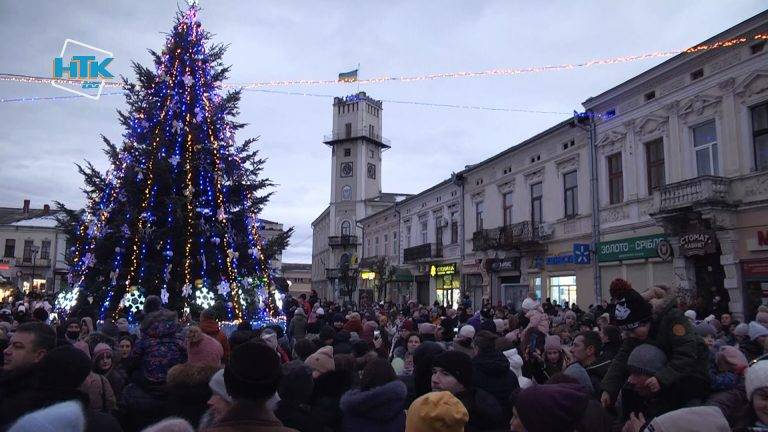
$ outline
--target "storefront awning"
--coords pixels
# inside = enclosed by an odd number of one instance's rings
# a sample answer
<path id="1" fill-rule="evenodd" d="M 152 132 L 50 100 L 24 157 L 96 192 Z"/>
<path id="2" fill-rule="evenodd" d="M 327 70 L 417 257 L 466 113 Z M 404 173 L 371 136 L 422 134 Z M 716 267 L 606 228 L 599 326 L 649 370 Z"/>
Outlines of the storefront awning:
<path id="1" fill-rule="evenodd" d="M 410 270 L 406 268 L 397 268 L 393 280 L 395 282 L 413 282 L 414 278 Z"/>

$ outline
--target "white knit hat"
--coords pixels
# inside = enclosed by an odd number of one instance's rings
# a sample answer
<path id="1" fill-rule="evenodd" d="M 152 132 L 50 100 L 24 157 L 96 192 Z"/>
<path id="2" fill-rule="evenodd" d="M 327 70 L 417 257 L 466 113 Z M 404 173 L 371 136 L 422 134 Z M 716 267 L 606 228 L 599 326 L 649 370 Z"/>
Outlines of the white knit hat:
<path id="1" fill-rule="evenodd" d="M 727 432 L 731 430 L 727 421 L 720 408 L 713 406 L 697 406 L 699 407 L 684 408 L 669 412 L 653 419 L 646 430 L 658 432 L 698 432 L 702 431 L 715 432 Z"/>
<path id="2" fill-rule="evenodd" d="M 538 303 L 534 300 L 529 297 L 528 297 L 523 300 L 523 301 L 521 305 L 522 311 L 527 312 L 537 307 Z"/>
<path id="3" fill-rule="evenodd" d="M 733 332 L 734 336 L 748 336 L 749 330 L 749 325 L 746 323 L 739 323 L 735 328 Z"/>
<path id="4" fill-rule="evenodd" d="M 693 310 L 686 310 L 684 313 L 684 315 L 688 318 L 693 321 L 695 321 L 697 317 L 696 312 Z"/>
<path id="5" fill-rule="evenodd" d="M 748 330 L 749 339 L 754 341 L 759 337 L 764 336 L 768 336 L 768 330 L 762 325 L 754 321 L 749 323 L 749 332 Z"/>
<path id="6" fill-rule="evenodd" d="M 475 328 L 471 325 L 465 325 L 461 327 L 459 331 L 458 336 L 462 338 L 473 339 L 476 333 Z"/>
<path id="7" fill-rule="evenodd" d="M 755 390 L 765 387 L 768 387 L 768 360 L 762 360 L 764 361 L 759 361 L 746 370 L 745 385 L 747 396 L 750 401 L 752 400 L 752 396 Z"/>

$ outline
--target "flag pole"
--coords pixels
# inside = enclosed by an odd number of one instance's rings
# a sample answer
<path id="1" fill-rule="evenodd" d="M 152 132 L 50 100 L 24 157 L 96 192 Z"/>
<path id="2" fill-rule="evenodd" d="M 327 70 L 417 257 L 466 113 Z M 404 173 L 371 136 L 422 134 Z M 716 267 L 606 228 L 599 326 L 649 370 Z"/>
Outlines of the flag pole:
<path id="1" fill-rule="evenodd" d="M 359 76 L 360 72 L 360 63 L 358 63 L 357 72 L 358 92 L 359 94 L 360 90 L 360 80 Z"/>

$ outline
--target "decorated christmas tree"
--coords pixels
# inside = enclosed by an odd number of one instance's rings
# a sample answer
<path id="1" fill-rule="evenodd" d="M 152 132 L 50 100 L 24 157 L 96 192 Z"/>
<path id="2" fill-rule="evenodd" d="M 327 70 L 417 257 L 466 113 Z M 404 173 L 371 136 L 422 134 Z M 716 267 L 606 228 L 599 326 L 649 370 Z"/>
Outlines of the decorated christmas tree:
<path id="1" fill-rule="evenodd" d="M 258 216 L 271 195 L 264 190 L 274 185 L 262 175 L 264 161 L 253 148 L 256 138 L 237 143 L 235 133 L 246 125 L 233 120 L 239 113 L 240 90 L 220 94 L 221 85 L 230 68 L 222 63 L 225 46 L 207 44 L 211 37 L 198 20 L 198 8 L 194 4 L 180 13 L 161 53 L 151 52 L 155 64 L 154 71 L 134 62 L 137 83 L 123 79 L 128 109 L 118 115 L 125 129 L 122 144 L 118 146 L 102 136 L 111 167 L 104 175 L 89 163 L 78 167 L 85 180 L 86 209 L 78 212 L 58 204 L 64 215 L 60 221 L 74 242 L 68 258 L 70 262 L 69 289 L 58 295 L 56 308 L 65 314 L 81 299 L 90 297 L 96 305 L 99 319 L 113 319 L 120 315 L 132 317 L 149 294 L 159 295 L 168 309 L 219 307 L 225 319 L 269 320 L 278 316 L 277 299 L 272 290 L 269 259 L 287 246 L 292 229 L 266 243 L 260 236 Z"/>

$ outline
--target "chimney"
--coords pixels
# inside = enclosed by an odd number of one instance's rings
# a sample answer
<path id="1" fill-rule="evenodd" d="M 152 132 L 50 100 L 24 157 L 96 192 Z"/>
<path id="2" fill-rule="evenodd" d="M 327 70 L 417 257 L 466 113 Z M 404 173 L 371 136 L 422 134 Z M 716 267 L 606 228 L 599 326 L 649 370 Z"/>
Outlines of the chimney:
<path id="1" fill-rule="evenodd" d="M 25 199 L 23 202 L 23 208 L 22 210 L 24 214 L 25 214 L 29 213 L 30 207 L 30 201 L 29 199 Z"/>
<path id="2" fill-rule="evenodd" d="M 43 215 L 49 215 L 50 211 L 50 206 L 49 204 L 45 204 L 43 208 Z"/>

